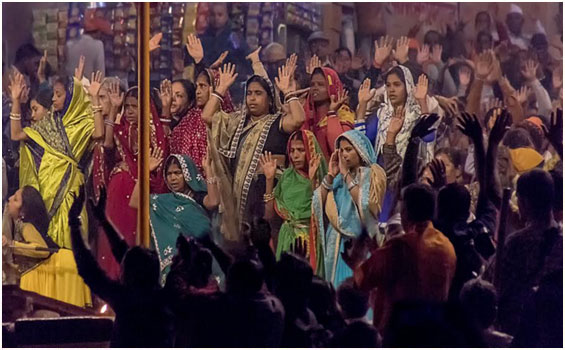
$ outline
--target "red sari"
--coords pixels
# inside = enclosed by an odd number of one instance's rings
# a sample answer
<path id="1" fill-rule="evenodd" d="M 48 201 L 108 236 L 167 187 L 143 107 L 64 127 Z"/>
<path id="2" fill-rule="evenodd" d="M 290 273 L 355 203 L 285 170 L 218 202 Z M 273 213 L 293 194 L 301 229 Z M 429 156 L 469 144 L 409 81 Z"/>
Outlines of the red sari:
<path id="1" fill-rule="evenodd" d="M 202 161 L 206 154 L 207 150 L 207 129 L 206 125 L 202 119 L 202 109 L 194 105 L 181 120 L 177 126 L 173 129 L 170 138 L 170 153 L 185 155 L 189 156 L 197 166 L 199 171 L 203 174 Z M 224 112 L 230 113 L 234 110 L 229 91 L 224 97 L 224 101 L 221 107 Z M 206 69 L 205 71 L 208 75 L 209 80 L 213 88 L 215 88 L 219 75 L 217 71 Z M 208 98 L 215 98 L 211 96 Z"/>
<path id="2" fill-rule="evenodd" d="M 134 152 L 133 147 L 137 142 L 137 124 L 131 123 L 124 118 L 115 123 L 114 135 L 117 163 L 110 174 L 107 189 L 107 195 L 106 214 L 108 219 L 131 247 L 136 244 L 137 228 L 137 210 L 129 206 L 131 196 L 138 177 L 137 152 Z M 119 263 L 114 259 L 108 240 L 104 234 L 98 240 L 98 260 L 103 268 L 110 276 L 115 277 L 119 276 Z M 168 157 L 168 147 L 164 131 L 154 104 L 152 102 L 151 107 L 152 114 L 151 135 L 151 142 L 152 148 L 158 147 L 162 149 L 164 157 Z M 152 173 L 150 181 L 151 193 L 166 193 L 167 189 L 163 177 L 162 164 L 159 169 Z"/>
<path id="3" fill-rule="evenodd" d="M 309 130 L 314 133 L 327 160 L 328 160 L 335 149 L 335 141 L 343 132 L 354 129 L 355 116 L 348 106 L 342 105 L 337 112 L 337 116 L 333 117 L 328 117 L 317 110 L 311 94 L 308 94 L 304 107 L 305 113 L 305 121 L 301 130 Z M 325 78 L 328 95 L 337 98 L 338 92 L 344 88 L 339 78 L 338 74 L 331 68 L 324 67 L 315 69 L 312 75 L 322 72 Z"/>

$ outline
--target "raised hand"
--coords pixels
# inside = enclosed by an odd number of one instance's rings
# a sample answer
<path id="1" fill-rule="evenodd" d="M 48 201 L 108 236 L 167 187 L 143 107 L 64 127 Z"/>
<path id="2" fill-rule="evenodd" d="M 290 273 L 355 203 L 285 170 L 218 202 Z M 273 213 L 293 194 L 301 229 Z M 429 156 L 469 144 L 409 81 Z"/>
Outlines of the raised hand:
<path id="1" fill-rule="evenodd" d="M 290 72 L 291 72 L 291 76 L 293 76 L 297 66 L 298 55 L 297 57 L 296 53 L 292 53 L 289 58 L 286 59 L 285 66 L 288 67 Z"/>
<path id="2" fill-rule="evenodd" d="M 427 135 L 436 130 L 431 128 L 439 119 L 439 115 L 433 113 L 428 115 L 425 115 L 418 120 L 412 130 L 411 134 L 411 138 L 417 137 L 422 138 Z"/>
<path id="3" fill-rule="evenodd" d="M 189 54 L 194 60 L 197 64 L 203 60 L 204 56 L 204 51 L 200 39 L 193 34 L 189 34 L 187 38 L 187 42 L 186 47 Z"/>
<path id="4" fill-rule="evenodd" d="M 400 64 L 404 64 L 408 60 L 409 44 L 409 40 L 407 37 L 403 36 L 398 41 L 397 39 L 396 48 L 393 52 L 394 59 Z"/>
<path id="5" fill-rule="evenodd" d="M 81 55 L 79 59 L 79 63 L 77 68 L 75 68 L 74 78 L 75 77 L 78 81 L 82 80 L 84 74 L 85 60 L 85 56 Z"/>
<path id="6" fill-rule="evenodd" d="M 217 90 L 220 94 L 224 95 L 230 87 L 235 81 L 238 75 L 235 71 L 235 65 L 228 63 L 223 66 L 220 70 L 219 75 L 219 81 L 218 85 Z"/>
<path id="7" fill-rule="evenodd" d="M 151 52 L 159 48 L 160 48 L 160 42 L 163 36 L 163 33 L 160 32 L 155 35 L 150 39 L 148 44 L 149 50 L 149 52 Z"/>
<path id="8" fill-rule="evenodd" d="M 422 100 L 426 99 L 427 94 L 428 90 L 428 78 L 423 74 L 419 76 L 418 81 L 416 87 L 415 85 L 414 98 L 417 100 Z"/>
<path id="9" fill-rule="evenodd" d="M 375 94 L 375 90 L 371 91 L 371 80 L 368 78 L 366 78 L 361 85 L 358 92 L 358 99 L 359 103 L 367 103 L 372 99 Z"/>
<path id="10" fill-rule="evenodd" d="M 21 96 L 20 97 L 20 102 L 21 104 L 25 104 L 27 103 L 29 99 L 30 88 L 31 87 L 27 86 L 23 89 Z"/>
<path id="11" fill-rule="evenodd" d="M 332 111 L 337 112 L 338 109 L 347 101 L 348 97 L 348 91 L 343 89 L 342 89 L 338 91 L 338 96 L 330 95 L 330 103 L 329 110 Z"/>
<path id="12" fill-rule="evenodd" d="M 124 92 L 120 92 L 120 87 L 118 82 L 111 82 L 109 85 L 108 96 L 112 107 L 117 109 L 121 107 L 123 103 L 124 97 Z"/>
<path id="13" fill-rule="evenodd" d="M 437 100 L 439 105 L 446 113 L 446 115 L 453 116 L 457 114 L 458 110 L 457 97 L 448 98 L 443 96 L 436 95 L 435 97 Z"/>
<path id="14" fill-rule="evenodd" d="M 552 81 L 553 87 L 554 89 L 558 89 L 562 87 L 563 83 L 563 70 L 562 66 L 558 68 L 555 68 L 552 72 Z"/>
<path id="15" fill-rule="evenodd" d="M 301 257 L 306 258 L 307 256 L 307 248 L 308 244 L 307 240 L 301 237 L 297 237 L 290 245 L 290 251 L 295 254 Z"/>
<path id="16" fill-rule="evenodd" d="M 75 223 L 79 222 L 80 223 L 79 219 L 84 205 L 86 196 L 85 191 L 85 184 L 81 185 L 78 192 L 78 197 L 73 194 L 74 200 L 69 211 L 69 223 Z"/>
<path id="17" fill-rule="evenodd" d="M 524 104 L 527 100 L 528 94 L 529 96 L 530 91 L 529 87 L 525 86 L 523 86 L 518 90 L 514 91 L 513 95 L 512 96 L 517 100 L 519 104 Z"/>
<path id="18" fill-rule="evenodd" d="M 402 128 L 404 121 L 405 118 L 404 107 L 400 107 L 395 110 L 394 115 L 390 122 L 389 126 L 386 132 L 392 136 L 396 136 L 399 133 Z"/>
<path id="19" fill-rule="evenodd" d="M 103 222 L 107 220 L 105 212 L 107 195 L 106 192 L 106 188 L 103 186 L 99 186 L 99 197 L 98 202 L 97 204 L 94 198 L 90 198 L 90 202 L 92 209 L 94 215 L 98 221 Z"/>
<path id="20" fill-rule="evenodd" d="M 321 160 L 321 155 L 319 154 L 314 154 L 311 158 L 309 164 L 309 179 L 311 180 L 315 179 L 317 171 L 319 167 Z"/>
<path id="21" fill-rule="evenodd" d="M 436 64 L 441 64 L 442 62 L 442 58 L 443 46 L 441 45 L 437 45 L 437 44 L 433 46 L 431 56 L 431 61 Z"/>
<path id="22" fill-rule="evenodd" d="M 97 97 L 99 93 L 101 87 L 102 79 L 102 73 L 99 71 L 97 71 L 92 73 L 91 78 L 90 85 L 88 89 L 89 95 L 92 97 Z"/>
<path id="23" fill-rule="evenodd" d="M 260 62 L 260 52 L 262 48 L 260 45 L 259 47 L 247 56 L 246 55 L 246 59 L 250 60 L 252 64 L 258 62 Z"/>
<path id="24" fill-rule="evenodd" d="M 288 66 L 284 65 L 283 67 L 279 67 L 278 71 L 278 75 L 275 79 L 275 83 L 279 90 L 285 95 L 289 93 L 294 91 L 295 85 L 290 83 L 293 81 L 293 73 Z"/>
<path id="25" fill-rule="evenodd" d="M 272 156 L 271 152 L 266 152 L 262 155 L 260 157 L 260 165 L 267 180 L 268 179 L 274 179 L 275 177 L 277 166 L 277 159 L 273 159 Z"/>
<path id="26" fill-rule="evenodd" d="M 482 128 L 478 119 L 474 114 L 463 112 L 458 119 L 459 124 L 457 127 L 462 133 L 470 138 L 474 142 L 482 142 L 483 135 Z"/>
<path id="27" fill-rule="evenodd" d="M 489 145 L 497 146 L 502 140 L 507 131 L 510 129 L 512 122 L 512 117 L 510 113 L 505 109 L 496 109 L 493 114 L 492 118 L 496 119 L 495 120 L 494 125 L 490 132 L 489 139 Z"/>
<path id="28" fill-rule="evenodd" d="M 311 75 L 316 68 L 322 67 L 321 61 L 320 60 L 317 55 L 313 55 L 310 60 L 306 68 L 306 70 L 307 74 Z"/>
<path id="29" fill-rule="evenodd" d="M 210 69 L 215 69 L 220 67 L 223 63 L 229 53 L 229 51 L 224 51 L 218 58 L 210 67 Z"/>
<path id="30" fill-rule="evenodd" d="M 420 65 L 422 65 L 430 60 L 430 50 L 429 45 L 423 44 L 418 51 L 417 56 L 417 63 Z"/>
<path id="31" fill-rule="evenodd" d="M 464 86 L 468 86 L 470 84 L 472 71 L 467 67 L 465 66 L 461 66 L 459 69 L 458 73 L 459 77 L 459 81 L 460 85 Z"/>
<path id="32" fill-rule="evenodd" d="M 500 99 L 496 98 L 492 98 L 490 99 L 489 99 L 486 110 L 488 111 L 494 108 L 503 108 L 503 103 Z"/>
<path id="33" fill-rule="evenodd" d="M 533 81 L 537 79 L 536 73 L 539 66 L 539 64 L 533 60 L 529 59 L 531 60 L 526 61 L 526 62 L 525 66 L 521 69 L 521 73 L 525 79 L 525 80 L 529 82 Z"/>
<path id="34" fill-rule="evenodd" d="M 338 164 L 339 172 L 342 176 L 345 182 L 345 178 L 348 173 L 349 173 L 349 169 L 346 167 L 345 163 L 341 154 L 340 154 L 338 158 Z"/>
<path id="35" fill-rule="evenodd" d="M 493 56 L 491 52 L 485 51 L 479 55 L 475 64 L 476 69 L 475 72 L 476 78 L 480 80 L 486 80 L 489 75 L 493 71 L 494 65 Z"/>
<path id="36" fill-rule="evenodd" d="M 38 78 L 40 83 L 46 81 L 46 73 L 45 73 L 47 62 L 47 50 L 44 50 L 44 53 L 41 59 L 40 60 L 38 68 L 37 75 Z"/>
<path id="37" fill-rule="evenodd" d="M 151 153 L 149 157 L 149 167 L 150 173 L 154 171 L 159 167 L 163 160 L 163 150 L 160 148 L 156 147 L 151 150 Z"/>
<path id="38" fill-rule="evenodd" d="M 438 190 L 445 186 L 447 182 L 446 175 L 446 169 L 445 165 L 443 161 L 437 159 L 433 159 L 429 164 L 429 168 L 432 175 L 433 179 L 430 183 L 430 186 L 435 189 Z"/>
<path id="39" fill-rule="evenodd" d="M 381 68 L 386 61 L 389 57 L 391 53 L 393 44 L 393 39 L 388 36 L 384 36 L 386 37 L 381 37 L 379 41 L 375 40 L 375 51 L 373 59 L 373 65 L 377 68 Z"/>
<path id="40" fill-rule="evenodd" d="M 167 111 L 171 109 L 170 108 L 172 103 L 172 82 L 166 79 L 161 82 L 159 92 L 163 110 Z"/>
<path id="41" fill-rule="evenodd" d="M 557 108 L 556 112 L 552 112 L 550 120 L 550 124 L 548 126 L 542 125 L 543 130 L 546 137 L 550 142 L 555 149 L 559 152 L 561 152 L 563 141 L 563 113 L 562 109 Z"/>
<path id="42" fill-rule="evenodd" d="M 11 98 L 13 103 L 19 103 L 26 87 L 26 83 L 24 78 L 22 74 L 18 71 L 14 71 L 14 73 L 9 77 L 10 81 L 9 89 Z"/>
<path id="43" fill-rule="evenodd" d="M 334 178 L 340 172 L 339 161 L 339 151 L 335 150 L 332 154 L 330 158 L 329 167 L 329 172 Z"/>

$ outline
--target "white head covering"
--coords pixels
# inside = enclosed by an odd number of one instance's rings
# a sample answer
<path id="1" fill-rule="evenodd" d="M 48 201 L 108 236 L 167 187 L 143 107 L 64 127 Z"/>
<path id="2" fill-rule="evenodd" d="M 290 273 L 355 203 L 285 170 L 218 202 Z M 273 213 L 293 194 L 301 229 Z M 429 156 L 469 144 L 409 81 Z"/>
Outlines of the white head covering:
<path id="1" fill-rule="evenodd" d="M 517 13 L 521 15 L 523 15 L 523 11 L 522 11 L 521 7 L 515 4 L 511 4 L 509 14 L 512 13 Z"/>
<path id="2" fill-rule="evenodd" d="M 537 34 L 543 34 L 547 36 L 546 30 L 545 29 L 542 24 L 540 20 L 538 18 L 535 23 L 535 28 L 534 33 Z"/>

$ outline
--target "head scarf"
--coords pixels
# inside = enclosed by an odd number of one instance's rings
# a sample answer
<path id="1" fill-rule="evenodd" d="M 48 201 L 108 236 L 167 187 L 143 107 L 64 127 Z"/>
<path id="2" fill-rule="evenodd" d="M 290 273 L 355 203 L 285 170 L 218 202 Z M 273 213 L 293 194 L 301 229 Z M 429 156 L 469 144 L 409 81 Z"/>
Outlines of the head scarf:
<path id="1" fill-rule="evenodd" d="M 304 143 L 306 154 L 306 169 L 308 169 L 311 160 L 313 156 L 317 154 L 321 156 L 320 163 L 317 172 L 317 177 L 319 181 L 322 181 L 324 176 L 327 174 L 327 163 L 324 157 L 320 146 L 313 132 L 306 130 L 300 130 L 294 132 L 290 137 L 287 144 L 287 154 L 289 159 L 289 163 L 294 167 L 297 172 L 303 176 L 308 177 L 308 171 L 304 172 L 303 170 L 297 169 L 294 165 L 290 156 L 291 143 L 296 135 L 300 133 L 302 135 L 302 139 Z"/>
<path id="2" fill-rule="evenodd" d="M 333 97 L 337 97 L 339 91 L 343 89 L 343 85 L 339 77 L 338 73 L 334 70 L 330 68 L 326 67 L 316 68 L 311 75 L 311 79 L 315 74 L 321 74 L 325 77 L 326 87 L 329 98 Z M 308 130 L 312 130 L 317 124 L 324 116 L 320 116 L 317 111 L 315 107 L 314 101 L 312 95 L 309 93 L 306 99 L 306 102 L 304 106 L 305 114 L 305 121 L 302 128 Z"/>
<path id="3" fill-rule="evenodd" d="M 355 149 L 367 167 L 377 162 L 377 157 L 374 149 L 370 141 L 366 136 L 366 135 L 356 130 L 350 130 L 345 132 L 336 139 L 336 143 L 335 148 L 338 149 L 340 140 L 345 139 L 349 141 Z"/>
<path id="4" fill-rule="evenodd" d="M 234 108 L 231 95 L 228 89 L 223 97 L 223 100 L 221 104 L 221 108 L 224 112 L 228 113 L 232 113 L 234 110 Z M 213 89 L 215 90 L 219 81 L 219 71 L 210 69 L 207 68 L 200 73 L 206 74 Z"/>
<path id="5" fill-rule="evenodd" d="M 526 172 L 535 168 L 541 164 L 544 159 L 542 155 L 532 148 L 526 147 L 522 147 L 524 148 L 509 149 L 510 158 L 513 165 L 519 174 Z"/>
<path id="6" fill-rule="evenodd" d="M 406 98 L 404 114 L 405 113 L 403 126 L 396 138 L 397 152 L 403 157 L 407 147 L 410 134 L 421 113 L 421 109 L 414 96 L 414 90 L 415 84 L 412 74 L 408 68 L 400 64 L 398 67 L 402 69 L 404 76 L 404 82 L 407 96 Z M 375 147 L 377 156 L 381 153 L 385 140 L 386 134 L 392 118 L 394 115 L 394 108 L 385 89 L 385 100 L 377 112 L 379 120 L 378 130 Z"/>
<path id="7" fill-rule="evenodd" d="M 197 192 L 207 192 L 207 188 L 205 180 L 198 170 L 194 162 L 189 157 L 185 155 L 176 154 L 172 154 L 167 158 L 166 165 L 163 170 L 164 174 L 164 178 L 166 179 L 168 166 L 170 166 L 170 162 L 171 158 L 175 158 L 180 165 L 183 175 L 185 181 L 192 191 Z M 167 186 L 172 193 L 173 191 L 167 182 Z"/>

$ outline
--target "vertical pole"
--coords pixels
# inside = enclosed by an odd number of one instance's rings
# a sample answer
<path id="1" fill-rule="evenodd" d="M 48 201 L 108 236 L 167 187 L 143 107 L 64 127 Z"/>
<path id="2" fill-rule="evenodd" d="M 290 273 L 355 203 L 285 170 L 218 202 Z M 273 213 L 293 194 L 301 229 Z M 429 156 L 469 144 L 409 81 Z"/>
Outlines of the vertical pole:
<path id="1" fill-rule="evenodd" d="M 140 240 L 142 246 L 148 248 L 150 244 L 149 203 L 149 181 L 150 125 L 150 70 L 149 59 L 150 19 L 149 2 L 138 3 L 138 76 L 139 96 L 138 109 L 139 117 L 138 122 L 139 132 L 138 147 L 139 151 L 138 156 L 138 182 L 140 186 L 140 191 L 137 221 L 138 232 Z"/>
<path id="2" fill-rule="evenodd" d="M 503 253 L 505 244 L 507 223 L 510 207 L 509 209 L 510 204 L 511 194 L 512 192 L 510 188 L 504 188 L 503 193 L 502 203 L 500 211 L 499 226 L 497 237 L 496 236 L 497 242 L 495 262 L 495 275 L 494 284 L 497 288 L 499 286 Z"/>

